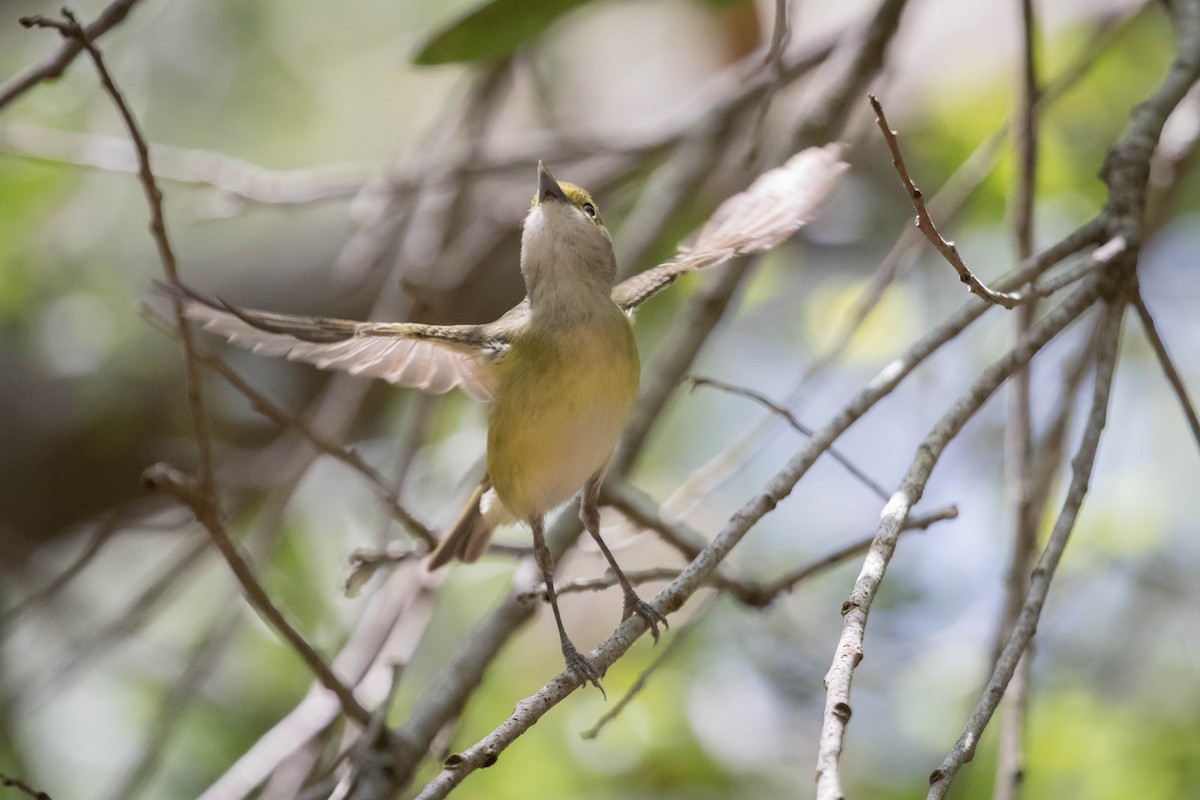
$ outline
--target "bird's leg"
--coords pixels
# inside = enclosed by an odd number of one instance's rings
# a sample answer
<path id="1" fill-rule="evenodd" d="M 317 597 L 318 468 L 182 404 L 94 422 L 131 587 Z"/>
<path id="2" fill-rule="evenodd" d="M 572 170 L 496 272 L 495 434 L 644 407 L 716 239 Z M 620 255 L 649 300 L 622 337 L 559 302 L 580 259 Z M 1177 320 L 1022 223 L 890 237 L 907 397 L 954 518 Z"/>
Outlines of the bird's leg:
<path id="1" fill-rule="evenodd" d="M 529 520 L 533 535 L 534 554 L 545 583 L 547 598 L 551 606 L 560 637 L 561 647 L 567 666 L 581 683 L 590 683 L 605 693 L 599 682 L 600 674 L 587 658 L 580 653 L 567 635 L 558 604 L 553 580 L 554 562 L 544 538 L 544 519 L 540 516 L 533 516 Z"/>
<path id="2" fill-rule="evenodd" d="M 659 622 L 665 628 L 669 627 L 667 618 L 640 597 L 616 561 L 600 534 L 599 498 L 603 477 L 603 471 L 591 477 L 582 492 L 580 516 L 585 528 L 593 538 L 608 562 L 624 593 L 623 620 L 635 614 L 647 622 L 656 643 L 659 637 Z"/>

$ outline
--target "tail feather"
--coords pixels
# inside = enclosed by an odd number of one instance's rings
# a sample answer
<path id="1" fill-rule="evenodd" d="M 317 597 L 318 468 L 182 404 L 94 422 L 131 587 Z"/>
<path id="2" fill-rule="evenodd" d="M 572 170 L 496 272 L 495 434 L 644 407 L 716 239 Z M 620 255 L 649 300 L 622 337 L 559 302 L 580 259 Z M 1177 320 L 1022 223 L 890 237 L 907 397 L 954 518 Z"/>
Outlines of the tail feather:
<path id="1" fill-rule="evenodd" d="M 488 496 L 491 486 L 489 477 L 485 477 L 473 492 L 467 505 L 453 526 L 430 556 L 426 567 L 428 571 L 433 571 L 456 559 L 467 563 L 474 562 L 486 550 L 495 528 L 508 520 L 508 515 L 493 495 Z"/>

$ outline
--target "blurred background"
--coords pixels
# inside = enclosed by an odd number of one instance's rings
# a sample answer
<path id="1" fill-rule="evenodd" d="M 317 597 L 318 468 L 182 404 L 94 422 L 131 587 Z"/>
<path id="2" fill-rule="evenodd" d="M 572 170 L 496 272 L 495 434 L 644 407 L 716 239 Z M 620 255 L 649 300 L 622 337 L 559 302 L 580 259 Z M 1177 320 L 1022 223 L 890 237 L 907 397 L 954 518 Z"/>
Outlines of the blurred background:
<path id="1" fill-rule="evenodd" d="M 816 428 L 897 354 L 968 299 L 945 263 L 908 233 L 912 215 L 864 99 L 867 88 L 882 98 L 916 181 L 935 201 L 941 227 L 986 281 L 1016 263 L 1010 210 L 1015 160 L 1003 129 L 1015 105 L 1021 21 L 1017 2 L 789 2 L 790 35 L 771 50 L 777 4 L 763 0 L 259 3 L 143 0 L 100 44 L 153 149 L 171 236 L 187 282 L 243 306 L 343 317 L 458 322 L 491 320 L 520 299 L 519 230 L 541 160 L 596 195 L 627 275 L 667 259 L 721 201 L 802 146 L 845 139 L 852 171 L 820 220 L 766 257 L 686 279 L 642 309 L 636 326 L 648 385 L 706 297 L 725 312 L 689 371 L 763 392 Z M 235 583 L 188 512 L 144 490 L 139 475 L 155 461 L 196 468 L 179 345 L 147 320 L 145 309 L 166 311 L 150 284 L 162 276 L 125 132 L 91 65 L 80 58 L 59 81 L 34 87 L 0 111 L 0 768 L 61 799 L 197 798 L 306 695 L 310 673 L 238 597 Z M 1129 323 L 1093 486 L 1038 630 L 1028 724 L 1027 797 L 1166 799 L 1200 797 L 1200 457 L 1140 327 Z M 608 704 L 594 691 L 577 692 L 456 794 L 465 798 L 727 798 L 788 796 L 811 785 L 827 670 L 859 559 L 849 559 L 758 610 L 705 591 L 681 612 L 658 648 L 643 640 L 607 674 Z M 945 453 L 918 512 L 956 504 L 959 517 L 904 536 L 871 617 L 844 759 L 848 797 L 916 797 L 957 736 L 989 670 L 1013 525 L 1003 478 L 1005 403 L 996 397 Z M 494 557 L 431 579 L 410 564 L 377 573 L 355 598 L 342 592 L 352 550 L 407 540 L 364 478 L 268 420 L 218 375 L 204 373 L 224 512 L 272 595 L 319 650 L 333 655 L 394 592 L 416 592 L 391 721 L 400 723 L 472 629 L 513 585 L 513 560 Z M 1036 243 L 1047 245 L 1097 213 L 1106 196 L 1097 171 L 1134 105 L 1154 91 L 1174 51 L 1170 23 L 1161 3 L 1063 0 L 1036 4 L 1042 84 Z M 399 489 L 400 502 L 435 531 L 451 524 L 483 467 L 484 409 L 460 394 L 431 398 L 207 343 L 262 394 L 359 453 Z M 693 529 L 711 537 L 803 442 L 746 398 L 682 385 L 668 397 L 628 479 Z M 1178 153 L 1156 177 L 1155 228 L 1140 265 L 1141 288 L 1189 387 L 1200 387 L 1199 183 L 1187 172 L 1200 109 L 1193 96 L 1167 126 Z M 934 421 L 1011 339 L 1012 321 L 995 309 L 934 357 L 840 441 L 841 451 L 891 491 Z M 730 571 L 766 581 L 873 531 L 883 501 L 825 458 L 729 557 Z M 445 754 L 475 742 L 562 668 L 551 617 L 542 612 L 505 647 L 459 721 L 437 744 Z M 1032 367 L 1036 430 L 1081 400 L 1062 386 L 1092 327 L 1087 319 L 1051 344 Z M 56 34 L 21 29 L 18 16 L 57 13 L 56 2 L 0 2 L 0 80 L 58 51 Z M 618 592 L 567 597 L 567 627 L 582 648 L 601 642 L 620 618 Z M 629 566 L 682 566 L 678 553 L 605 511 L 606 535 Z M 952 796 L 992 797 L 996 724 Z M 672 651 L 634 702 L 593 740 L 580 738 L 666 647 Z M 847 84 L 837 70 L 878 24 L 877 61 Z M 583 544 L 559 568 L 565 579 L 601 575 L 604 561 Z M 765 424 L 767 434 L 732 455 L 721 455 Z M 105 4 L 79 0 L 80 20 L 93 20 Z M 336 728 L 312 756 L 339 750 Z M 511 528 L 500 539 L 525 545 L 527 531 Z"/>

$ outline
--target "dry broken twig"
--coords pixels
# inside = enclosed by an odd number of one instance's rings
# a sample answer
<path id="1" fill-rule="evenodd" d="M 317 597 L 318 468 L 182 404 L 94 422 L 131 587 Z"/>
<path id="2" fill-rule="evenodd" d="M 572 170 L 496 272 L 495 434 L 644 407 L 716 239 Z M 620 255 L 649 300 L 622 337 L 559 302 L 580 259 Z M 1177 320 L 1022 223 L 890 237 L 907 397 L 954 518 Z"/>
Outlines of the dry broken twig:
<path id="1" fill-rule="evenodd" d="M 917 214 L 916 225 L 936 249 L 955 270 L 961 280 L 971 292 L 986 301 L 1011 309 L 1021 301 L 1017 295 L 991 290 L 979 280 L 962 259 L 954 243 L 943 238 L 937 229 L 926 208 L 923 194 L 915 185 L 909 175 L 900 151 L 895 131 L 889 127 L 883 108 L 875 95 L 869 95 L 869 101 L 876 115 L 876 121 L 883 134 L 891 155 L 893 164 Z"/>

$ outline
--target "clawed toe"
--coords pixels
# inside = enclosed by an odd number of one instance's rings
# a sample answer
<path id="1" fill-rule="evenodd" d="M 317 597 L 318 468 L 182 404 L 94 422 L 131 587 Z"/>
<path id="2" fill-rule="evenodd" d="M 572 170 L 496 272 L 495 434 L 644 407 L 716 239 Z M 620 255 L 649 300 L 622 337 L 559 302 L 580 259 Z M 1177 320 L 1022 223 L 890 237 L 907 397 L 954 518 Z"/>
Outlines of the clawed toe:
<path id="1" fill-rule="evenodd" d="M 628 619 L 631 615 L 636 615 L 646 621 L 655 642 L 657 642 L 660 634 L 658 627 L 659 622 L 665 628 L 670 628 L 666 617 L 634 593 L 630 593 L 625 596 L 623 615 L 622 619 Z"/>
<path id="2" fill-rule="evenodd" d="M 606 700 L 606 694 L 599 681 L 601 675 L 594 665 L 571 644 L 563 647 L 563 654 L 568 668 L 581 684 L 590 683 L 599 689 Z"/>

